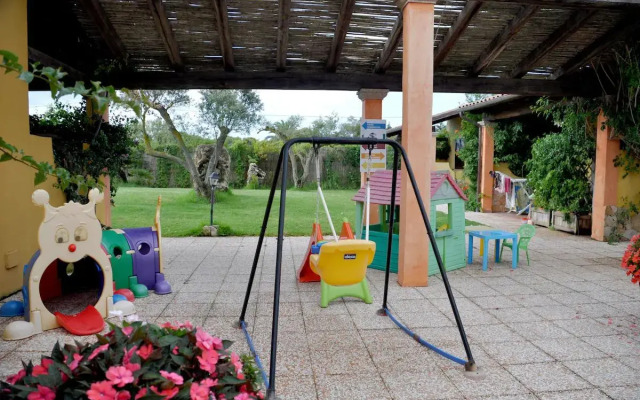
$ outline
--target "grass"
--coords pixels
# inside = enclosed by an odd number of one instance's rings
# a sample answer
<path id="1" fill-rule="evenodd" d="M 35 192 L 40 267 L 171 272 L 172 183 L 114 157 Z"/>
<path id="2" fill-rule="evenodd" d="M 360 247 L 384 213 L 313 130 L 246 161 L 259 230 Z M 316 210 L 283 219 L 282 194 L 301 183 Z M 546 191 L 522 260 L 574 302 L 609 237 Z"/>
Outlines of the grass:
<path id="1" fill-rule="evenodd" d="M 112 227 L 117 228 L 153 226 L 157 196 L 162 196 L 162 208 L 161 212 L 162 234 L 167 237 L 186 236 L 196 236 L 200 234 L 204 225 L 208 225 L 210 205 L 206 199 L 198 198 L 191 189 L 165 189 L 134 187 L 120 187 L 114 200 L 115 204 L 112 213 Z M 258 235 L 264 214 L 269 192 L 265 190 L 244 190 L 235 190 L 231 193 L 217 193 L 214 211 L 214 224 L 220 225 L 220 234 L 243 236 Z M 287 203 L 285 219 L 285 234 L 292 236 L 305 236 L 309 234 L 316 214 L 316 191 L 288 190 L 287 195 Z M 353 224 L 355 220 L 355 206 L 351 200 L 356 190 L 328 190 L 324 193 L 335 226 L 338 231 L 344 217 Z M 279 202 L 274 201 L 267 232 L 268 236 L 275 236 L 277 232 L 277 223 Z M 328 221 L 320 204 L 320 223 L 326 232 L 330 232 Z M 447 220 L 444 213 L 438 213 L 438 227 Z M 467 225 L 477 225 L 472 221 L 467 221 Z"/>

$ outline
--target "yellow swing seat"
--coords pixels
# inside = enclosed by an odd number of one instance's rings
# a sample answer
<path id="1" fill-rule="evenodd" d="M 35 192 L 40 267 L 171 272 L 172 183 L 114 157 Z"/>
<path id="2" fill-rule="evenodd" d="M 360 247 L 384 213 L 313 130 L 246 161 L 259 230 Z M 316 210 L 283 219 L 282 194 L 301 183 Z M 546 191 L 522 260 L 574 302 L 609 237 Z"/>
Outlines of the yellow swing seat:
<path id="1" fill-rule="evenodd" d="M 319 254 L 310 255 L 310 267 L 321 279 L 321 307 L 326 308 L 331 300 L 347 296 L 359 298 L 368 304 L 373 303 L 366 278 L 367 267 L 373 260 L 376 248 L 375 242 L 364 240 L 349 239 L 336 242 L 325 243 L 320 248 Z"/>

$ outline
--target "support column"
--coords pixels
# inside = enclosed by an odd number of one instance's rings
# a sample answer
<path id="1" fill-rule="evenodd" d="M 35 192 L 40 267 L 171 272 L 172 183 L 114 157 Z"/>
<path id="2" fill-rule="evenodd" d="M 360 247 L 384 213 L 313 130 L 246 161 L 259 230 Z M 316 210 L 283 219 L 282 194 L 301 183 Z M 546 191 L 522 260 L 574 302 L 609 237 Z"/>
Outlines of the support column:
<path id="1" fill-rule="evenodd" d="M 494 168 L 494 130 L 495 124 L 485 121 L 481 121 L 480 123 L 481 145 L 481 159 L 479 167 L 480 182 L 478 182 L 481 196 L 481 206 L 482 212 L 488 213 L 492 213 L 493 197 L 493 185 L 494 181 L 491 173 Z"/>
<path id="2" fill-rule="evenodd" d="M 611 139 L 613 133 L 611 128 L 606 125 L 606 116 L 601 112 L 597 120 L 596 158 L 595 161 L 595 175 L 593 195 L 592 218 L 592 239 L 600 241 L 604 241 L 611 232 L 606 232 L 606 212 L 607 206 L 613 206 L 617 205 L 617 195 L 618 171 L 614 164 L 614 160 L 620 153 L 620 141 L 616 139 Z"/>
<path id="3" fill-rule="evenodd" d="M 402 79 L 403 97 L 403 110 L 402 143 L 406 150 L 411 163 L 427 214 L 430 214 L 430 170 L 435 161 L 430 159 L 431 147 L 435 146 L 432 136 L 433 64 L 434 30 L 434 1 L 401 0 L 396 2 L 403 15 L 403 75 Z M 398 283 L 402 286 L 428 286 L 428 277 L 429 242 L 425 226 L 421 223 L 422 218 L 406 169 L 403 169 L 401 187 L 399 255 Z"/>
<path id="4" fill-rule="evenodd" d="M 382 104 L 383 100 L 388 94 L 389 90 L 385 89 L 362 89 L 357 92 L 359 98 L 362 102 L 362 119 L 382 119 Z M 370 212 L 371 212 L 370 221 L 371 225 L 380 223 L 378 208 L 378 205 L 371 205 Z M 366 174 L 361 172 L 361 188 L 364 188 L 366 183 Z"/>

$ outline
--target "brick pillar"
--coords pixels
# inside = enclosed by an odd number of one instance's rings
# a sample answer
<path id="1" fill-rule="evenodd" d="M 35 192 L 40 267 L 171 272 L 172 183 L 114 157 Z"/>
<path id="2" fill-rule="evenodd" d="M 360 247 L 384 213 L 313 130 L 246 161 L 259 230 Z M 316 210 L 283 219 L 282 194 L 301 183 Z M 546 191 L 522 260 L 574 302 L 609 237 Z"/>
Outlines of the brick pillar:
<path id="1" fill-rule="evenodd" d="M 606 116 L 601 112 L 597 120 L 597 129 L 596 152 L 592 215 L 592 238 L 599 241 L 604 241 L 610 232 L 605 232 L 606 210 L 607 206 L 617 205 L 617 197 L 618 169 L 613 165 L 614 160 L 620 153 L 620 142 L 616 139 L 611 139 L 612 133 L 612 129 L 606 125 Z"/>
<path id="2" fill-rule="evenodd" d="M 482 137 L 481 144 L 481 161 L 479 167 L 480 182 L 478 182 L 481 195 L 481 206 L 482 212 L 488 213 L 492 213 L 493 195 L 493 178 L 490 174 L 494 168 L 494 124 L 486 121 L 481 121 L 480 133 Z"/>
<path id="3" fill-rule="evenodd" d="M 430 214 L 430 173 L 434 161 L 429 157 L 434 151 L 430 148 L 435 146 L 432 135 L 433 65 L 434 30 L 434 1 L 401 0 L 396 2 L 403 12 L 403 110 L 402 143 L 407 152 L 427 213 Z M 398 283 L 403 286 L 428 286 L 428 259 L 429 249 L 427 232 L 422 222 L 422 218 L 406 169 L 402 169 Z"/>

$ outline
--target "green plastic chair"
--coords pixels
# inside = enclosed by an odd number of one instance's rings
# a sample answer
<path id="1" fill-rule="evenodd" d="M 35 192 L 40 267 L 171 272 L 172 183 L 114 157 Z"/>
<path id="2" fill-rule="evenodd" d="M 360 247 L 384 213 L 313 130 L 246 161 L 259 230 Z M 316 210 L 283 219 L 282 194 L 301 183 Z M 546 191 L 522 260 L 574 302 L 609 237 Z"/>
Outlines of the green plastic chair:
<path id="1" fill-rule="evenodd" d="M 529 266 L 530 264 L 528 249 L 528 244 L 535 234 L 535 226 L 527 224 L 523 224 L 516 232 L 518 235 L 518 259 L 522 250 L 524 250 L 527 256 L 527 262 Z M 512 246 L 512 242 L 503 239 L 499 257 L 499 261 L 501 261 L 504 247 L 509 247 L 513 252 Z"/>

